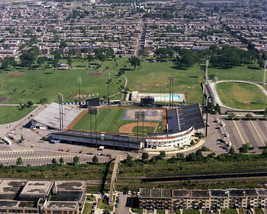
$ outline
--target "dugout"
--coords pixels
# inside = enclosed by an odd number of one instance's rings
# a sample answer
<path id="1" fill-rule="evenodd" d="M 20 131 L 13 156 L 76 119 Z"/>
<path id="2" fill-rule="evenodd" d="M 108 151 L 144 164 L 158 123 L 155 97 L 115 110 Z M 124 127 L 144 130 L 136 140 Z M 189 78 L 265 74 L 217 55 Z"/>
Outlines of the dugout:
<path id="1" fill-rule="evenodd" d="M 143 97 L 142 99 L 141 97 L 140 105 L 143 106 L 153 106 L 154 104 L 154 97 Z"/>

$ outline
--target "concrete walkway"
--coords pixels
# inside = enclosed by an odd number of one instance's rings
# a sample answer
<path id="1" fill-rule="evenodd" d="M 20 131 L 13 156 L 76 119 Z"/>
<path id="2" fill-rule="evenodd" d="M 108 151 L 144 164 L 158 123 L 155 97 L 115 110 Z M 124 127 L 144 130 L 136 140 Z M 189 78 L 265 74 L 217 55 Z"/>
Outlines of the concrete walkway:
<path id="1" fill-rule="evenodd" d="M 267 92 L 264 87 L 254 82 L 249 81 L 237 80 L 222 80 L 217 82 L 213 82 L 210 80 L 209 79 L 208 83 L 211 89 L 214 96 L 214 98 L 218 104 L 222 107 L 224 107 L 230 110 L 245 111 L 264 111 L 265 109 L 250 110 L 242 109 L 233 108 L 228 106 L 224 105 L 220 99 L 216 89 L 216 84 L 223 82 L 238 82 L 251 84 L 255 85 L 260 88 L 260 89 L 267 98 Z"/>

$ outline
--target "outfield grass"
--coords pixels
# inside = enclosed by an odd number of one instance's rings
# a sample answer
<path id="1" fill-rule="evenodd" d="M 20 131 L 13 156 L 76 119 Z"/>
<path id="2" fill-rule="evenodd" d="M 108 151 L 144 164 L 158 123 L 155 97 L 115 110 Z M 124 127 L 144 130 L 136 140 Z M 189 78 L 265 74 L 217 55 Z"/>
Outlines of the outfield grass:
<path id="1" fill-rule="evenodd" d="M 92 115 L 86 114 L 74 125 L 73 129 L 76 130 L 84 130 L 88 131 L 92 129 L 94 131 L 113 133 L 119 133 L 119 128 L 124 125 L 127 124 L 131 123 L 135 123 L 137 121 L 127 120 L 123 120 L 123 117 L 126 110 L 125 108 L 104 108 L 99 110 L 99 114 L 97 115 Z M 139 129 L 139 134 L 140 136 L 141 132 L 142 121 L 139 121 L 140 128 Z M 158 133 L 162 131 L 162 121 L 161 123 L 160 128 L 157 129 Z M 144 127 L 153 132 L 154 128 L 152 131 L 151 127 Z M 136 128 L 133 132 L 137 132 Z M 157 123 L 159 122 L 154 122 Z"/>
<path id="2" fill-rule="evenodd" d="M 216 86 L 219 96 L 222 102 L 226 105 L 230 107 L 244 109 L 252 110 L 255 109 L 262 109 L 266 108 L 267 104 L 267 99 L 266 97 L 257 86 L 250 84 L 246 83 L 232 82 L 221 82 L 223 83 L 218 83 Z"/>
<path id="3" fill-rule="evenodd" d="M 19 110 L 18 107 L 8 106 L 0 106 L 0 124 L 5 124 L 13 122 L 18 120 L 22 118 L 28 114 L 33 110 L 35 109 L 35 107 L 27 108 L 22 109 L 24 110 Z"/>

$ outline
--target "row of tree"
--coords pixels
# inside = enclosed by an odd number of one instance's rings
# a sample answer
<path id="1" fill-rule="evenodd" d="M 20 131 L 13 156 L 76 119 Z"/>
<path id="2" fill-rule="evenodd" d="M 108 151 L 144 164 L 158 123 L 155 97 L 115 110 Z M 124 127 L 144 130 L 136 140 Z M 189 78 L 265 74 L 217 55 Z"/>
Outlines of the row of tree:
<path id="1" fill-rule="evenodd" d="M 173 58 L 175 55 L 178 60 L 176 61 L 183 66 L 188 67 L 192 66 L 197 63 L 203 62 L 204 60 L 209 59 L 213 66 L 218 67 L 231 68 L 239 65 L 244 64 L 258 63 L 260 67 L 263 67 L 264 60 L 267 60 L 267 54 L 265 53 L 261 54 L 251 47 L 247 51 L 233 47 L 227 45 L 222 47 L 222 49 L 215 45 L 211 45 L 208 50 L 196 50 L 182 49 L 179 47 L 164 48 L 160 48 L 155 51 L 155 55 L 157 59 Z M 140 56 L 144 56 L 145 52 L 140 51 L 139 54 Z"/>

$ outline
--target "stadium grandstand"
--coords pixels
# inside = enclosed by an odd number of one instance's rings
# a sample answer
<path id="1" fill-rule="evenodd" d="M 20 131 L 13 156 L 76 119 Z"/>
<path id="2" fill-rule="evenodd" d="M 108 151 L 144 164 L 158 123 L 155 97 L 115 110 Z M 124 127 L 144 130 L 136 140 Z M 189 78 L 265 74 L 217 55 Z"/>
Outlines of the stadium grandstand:
<path id="1" fill-rule="evenodd" d="M 105 133 L 101 133 L 90 131 L 86 131 L 66 130 L 62 132 L 56 132 L 51 134 L 51 138 L 59 140 L 62 142 L 81 145 L 97 147 L 102 146 L 106 148 L 125 150 L 138 150 L 144 148 L 148 148 L 171 147 L 175 148 L 182 147 L 186 145 L 190 145 L 191 138 L 194 133 L 200 131 L 204 128 L 204 124 L 200 108 L 198 104 L 194 104 L 192 105 L 181 105 L 177 108 L 169 109 L 167 111 L 167 126 L 166 130 L 162 133 L 148 133 L 146 137 L 131 136 L 127 136 L 115 134 Z"/>
<path id="2" fill-rule="evenodd" d="M 50 104 L 44 109 L 34 117 L 32 118 L 31 123 L 31 127 L 32 129 L 36 128 L 45 129 L 60 129 L 59 109 L 59 104 L 54 102 Z M 67 128 L 72 121 L 81 113 L 81 111 L 77 109 L 65 106 L 63 106 L 63 129 Z"/>

